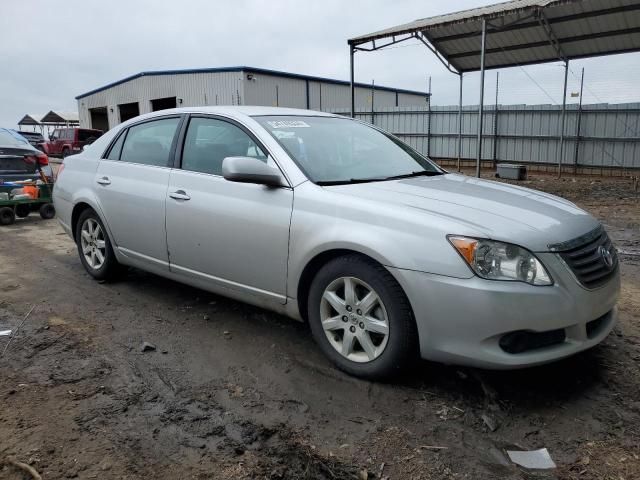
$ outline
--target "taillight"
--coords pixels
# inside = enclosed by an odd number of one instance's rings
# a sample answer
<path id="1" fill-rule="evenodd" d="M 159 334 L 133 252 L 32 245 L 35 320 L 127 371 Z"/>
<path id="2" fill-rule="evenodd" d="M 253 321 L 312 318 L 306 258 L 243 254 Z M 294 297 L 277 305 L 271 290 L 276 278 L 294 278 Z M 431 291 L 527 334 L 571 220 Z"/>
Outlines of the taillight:
<path id="1" fill-rule="evenodd" d="M 39 153 L 37 154 L 33 154 L 25 155 L 24 157 L 24 161 L 29 164 L 36 164 L 36 161 L 40 166 L 48 165 L 49 161 L 47 155 L 43 153 Z"/>

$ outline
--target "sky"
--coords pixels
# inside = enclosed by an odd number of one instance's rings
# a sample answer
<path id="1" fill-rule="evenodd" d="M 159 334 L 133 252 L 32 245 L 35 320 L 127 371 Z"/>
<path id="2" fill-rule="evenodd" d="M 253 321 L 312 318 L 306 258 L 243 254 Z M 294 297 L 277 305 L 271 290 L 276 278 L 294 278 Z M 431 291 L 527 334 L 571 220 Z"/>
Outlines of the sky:
<path id="1" fill-rule="evenodd" d="M 491 0 L 458 0 L 447 2 L 432 0 L 173 0 L 66 0 L 62 2 L 42 0 L 3 1 L 0 11 L 0 126 L 15 128 L 17 121 L 27 113 L 45 113 L 50 110 L 77 111 L 76 95 L 142 71 L 244 65 L 347 80 L 349 75 L 348 38 L 418 19 L 484 5 Z M 458 82 L 422 44 L 414 43 L 372 53 L 356 54 L 356 81 L 426 91 L 428 76 L 432 77 L 433 105 L 452 105 L 458 102 Z M 585 68 L 584 103 L 615 103 L 639 101 L 640 53 L 596 58 L 571 62 L 568 91 L 578 92 L 581 68 Z M 499 104 L 561 104 L 563 71 L 560 63 L 500 69 Z M 465 74 L 464 104 L 477 104 L 479 96 L 479 74 Z M 496 71 L 489 71 L 486 78 L 485 104 L 495 103 Z"/>

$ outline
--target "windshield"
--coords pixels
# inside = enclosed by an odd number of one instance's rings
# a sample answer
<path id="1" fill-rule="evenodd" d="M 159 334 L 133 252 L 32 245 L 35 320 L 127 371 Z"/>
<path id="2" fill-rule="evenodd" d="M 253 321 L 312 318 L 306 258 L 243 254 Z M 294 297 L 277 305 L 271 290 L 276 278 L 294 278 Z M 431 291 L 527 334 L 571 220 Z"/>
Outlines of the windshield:
<path id="1" fill-rule="evenodd" d="M 323 185 L 387 180 L 411 176 L 426 175 L 436 175 L 444 173 L 439 167 L 407 145 L 391 136 L 364 124 L 347 118 L 302 116 L 260 116 L 254 117 L 281 145 L 304 172 L 311 181 Z"/>

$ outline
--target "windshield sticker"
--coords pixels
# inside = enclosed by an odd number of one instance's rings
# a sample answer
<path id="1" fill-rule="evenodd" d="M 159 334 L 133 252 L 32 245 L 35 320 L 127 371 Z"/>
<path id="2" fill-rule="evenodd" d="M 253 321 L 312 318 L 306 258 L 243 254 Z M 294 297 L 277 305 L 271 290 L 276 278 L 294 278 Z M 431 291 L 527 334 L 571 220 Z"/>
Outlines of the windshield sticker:
<path id="1" fill-rule="evenodd" d="M 299 120 L 294 121 L 292 120 L 283 120 L 279 121 L 270 121 L 266 122 L 274 129 L 281 128 L 310 128 L 310 125 L 303 121 Z"/>

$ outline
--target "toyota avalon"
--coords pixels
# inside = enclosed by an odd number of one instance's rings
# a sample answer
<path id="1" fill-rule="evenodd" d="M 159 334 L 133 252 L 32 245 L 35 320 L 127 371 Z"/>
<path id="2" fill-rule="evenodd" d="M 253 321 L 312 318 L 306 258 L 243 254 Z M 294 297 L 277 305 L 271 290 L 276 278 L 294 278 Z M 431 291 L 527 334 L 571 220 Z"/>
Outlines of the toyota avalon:
<path id="1" fill-rule="evenodd" d="M 114 278 L 127 265 L 306 321 L 321 351 L 346 373 L 368 378 L 388 377 L 417 358 L 489 368 L 516 368 L 546 363 L 591 348 L 606 337 L 615 324 L 620 281 L 617 253 L 601 223 L 568 200 L 530 189 L 449 173 L 389 133 L 354 119 L 313 111 L 260 107 L 205 107 L 165 110 L 137 117 L 114 128 L 77 155 L 66 158 L 53 195 L 60 222 L 76 243 L 80 260 L 89 274 L 100 281 Z"/>

